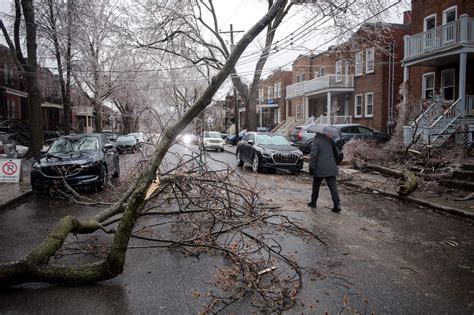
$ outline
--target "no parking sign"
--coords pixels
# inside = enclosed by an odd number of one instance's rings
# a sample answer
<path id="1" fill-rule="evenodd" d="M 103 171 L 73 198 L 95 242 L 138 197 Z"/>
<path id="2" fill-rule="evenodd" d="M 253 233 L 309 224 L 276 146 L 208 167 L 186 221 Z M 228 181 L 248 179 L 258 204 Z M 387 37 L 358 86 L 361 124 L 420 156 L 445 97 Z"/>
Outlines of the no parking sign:
<path id="1" fill-rule="evenodd" d="M 21 167 L 21 159 L 0 159 L 0 182 L 7 182 L 18 183 L 20 179 Z"/>

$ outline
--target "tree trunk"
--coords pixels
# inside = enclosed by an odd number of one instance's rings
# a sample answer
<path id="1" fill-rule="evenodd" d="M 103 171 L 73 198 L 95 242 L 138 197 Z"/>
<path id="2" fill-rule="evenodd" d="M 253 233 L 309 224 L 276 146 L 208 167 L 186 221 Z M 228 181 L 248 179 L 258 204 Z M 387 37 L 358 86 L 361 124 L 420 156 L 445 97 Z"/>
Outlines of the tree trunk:
<path id="1" fill-rule="evenodd" d="M 37 53 L 36 32 L 36 28 L 33 4 L 33 0 L 21 0 L 26 27 L 27 59 L 27 63 L 24 68 L 26 71 L 25 75 L 27 88 L 29 93 L 29 112 L 31 127 L 31 135 L 28 154 L 31 157 L 36 156 L 42 148 L 43 142 L 42 115 L 41 100 L 42 99 L 38 83 L 37 74 Z"/>
<path id="2" fill-rule="evenodd" d="M 121 118 L 122 116 L 123 132 L 125 134 L 127 134 L 132 132 L 133 128 L 133 119 L 129 114 L 123 113 L 122 112 Z"/>
<path id="3" fill-rule="evenodd" d="M 53 0 L 49 0 L 48 7 L 49 5 L 49 17 L 51 29 L 53 43 L 55 51 L 55 56 L 58 68 L 58 76 L 60 85 L 62 101 L 63 108 L 64 132 L 66 135 L 70 134 L 71 125 L 71 121 L 70 104 L 66 90 L 66 83 L 65 83 L 61 56 L 58 37 L 56 26 L 56 19 L 53 4 Z"/>

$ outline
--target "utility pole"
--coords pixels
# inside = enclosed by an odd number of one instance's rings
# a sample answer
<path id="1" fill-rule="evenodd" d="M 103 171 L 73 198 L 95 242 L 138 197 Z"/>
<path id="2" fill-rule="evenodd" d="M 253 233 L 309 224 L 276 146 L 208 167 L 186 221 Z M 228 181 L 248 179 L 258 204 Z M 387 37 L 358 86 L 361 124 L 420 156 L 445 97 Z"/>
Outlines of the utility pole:
<path id="1" fill-rule="evenodd" d="M 234 119 L 236 143 L 236 145 L 239 140 L 239 108 L 237 98 L 237 93 L 234 85 L 233 91 L 234 95 Z M 232 53 L 234 46 L 234 38 L 233 34 L 236 33 L 240 33 L 245 31 L 234 31 L 233 28 L 233 24 L 230 24 L 230 31 L 220 31 L 221 34 L 230 33 L 231 43 L 230 48 L 230 52 Z"/>

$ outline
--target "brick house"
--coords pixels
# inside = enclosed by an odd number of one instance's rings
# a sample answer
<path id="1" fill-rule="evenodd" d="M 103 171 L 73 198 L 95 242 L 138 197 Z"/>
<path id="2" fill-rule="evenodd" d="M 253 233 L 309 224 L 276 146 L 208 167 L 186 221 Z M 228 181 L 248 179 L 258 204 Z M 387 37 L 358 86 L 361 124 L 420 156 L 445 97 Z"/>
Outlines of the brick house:
<path id="1" fill-rule="evenodd" d="M 402 82 L 402 70 L 399 64 L 403 54 L 403 36 L 410 33 L 409 21 L 407 13 L 404 24 L 393 24 L 389 23 L 377 24 L 368 23 L 363 25 L 350 40 L 338 46 L 332 46 L 327 50 L 319 54 L 298 57 L 293 64 L 293 84 L 287 87 L 287 115 L 301 120 L 311 117 L 322 123 L 328 123 L 328 116 L 331 123 L 359 123 L 376 129 L 390 132 L 393 125 L 393 114 L 398 92 L 395 88 Z"/>
<path id="2" fill-rule="evenodd" d="M 260 81 L 258 88 L 258 100 L 256 110 L 258 117 L 258 126 L 273 128 L 282 121 L 286 119 L 286 86 L 290 85 L 292 81 L 292 71 L 280 70 L 275 71 L 266 78 Z"/>
<path id="3" fill-rule="evenodd" d="M 474 0 L 448 0 L 444 1 L 428 0 L 412 1 L 412 36 L 405 36 L 403 67 L 404 73 L 406 105 L 412 121 L 417 115 L 417 125 L 423 126 L 423 130 L 415 129 L 413 125 L 405 127 L 404 134 L 404 140 L 406 144 L 413 136 L 413 132 L 421 131 L 423 135 L 422 140 L 426 142 L 428 137 L 431 144 L 437 146 L 441 145 L 449 136 L 441 136 L 440 133 L 453 133 L 464 125 L 474 125 Z"/>
<path id="4" fill-rule="evenodd" d="M 0 67 L 1 71 L 0 76 L 0 120 L 3 121 L 9 118 L 18 119 L 20 120 L 27 119 L 28 115 L 28 96 L 22 75 L 17 66 L 14 59 L 11 55 L 9 48 L 8 48 L 0 44 Z"/>

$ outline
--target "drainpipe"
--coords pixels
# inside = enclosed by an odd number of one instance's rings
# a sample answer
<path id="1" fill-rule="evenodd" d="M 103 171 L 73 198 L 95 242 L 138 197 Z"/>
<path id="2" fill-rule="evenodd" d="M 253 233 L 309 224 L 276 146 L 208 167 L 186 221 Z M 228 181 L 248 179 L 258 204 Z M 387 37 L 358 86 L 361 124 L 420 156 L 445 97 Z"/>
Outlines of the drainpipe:
<path id="1" fill-rule="evenodd" d="M 330 116 L 331 118 L 331 92 L 328 91 L 327 94 L 327 124 L 330 125 L 331 125 Z"/>

